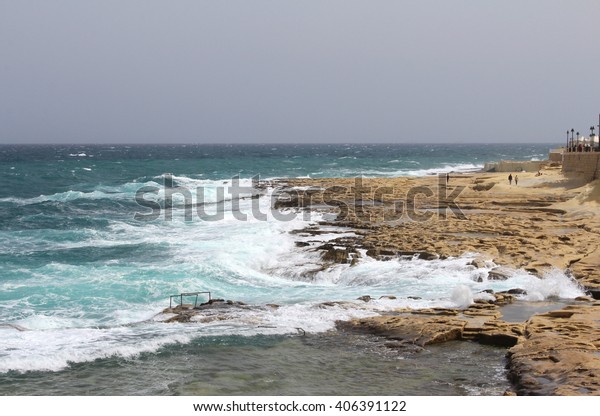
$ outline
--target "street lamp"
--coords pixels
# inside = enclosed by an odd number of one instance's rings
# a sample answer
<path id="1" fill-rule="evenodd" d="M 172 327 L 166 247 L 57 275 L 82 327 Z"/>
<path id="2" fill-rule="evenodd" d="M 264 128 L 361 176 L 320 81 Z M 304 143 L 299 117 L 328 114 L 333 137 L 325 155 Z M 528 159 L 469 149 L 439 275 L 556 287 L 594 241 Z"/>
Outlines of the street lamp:
<path id="1" fill-rule="evenodd" d="M 566 151 L 568 152 L 570 151 L 569 138 L 569 131 L 568 129 L 566 133 L 567 135 L 567 142 Z"/>
<path id="2" fill-rule="evenodd" d="M 599 116 L 599 120 L 598 118 L 599 124 L 597 126 L 599 130 L 598 129 L 599 133 L 599 137 L 600 135 L 600 113 Z M 600 136 L 599 138 L 599 142 L 598 147 L 600 147 Z"/>
<path id="3" fill-rule="evenodd" d="M 595 138 L 594 129 L 595 131 L 595 126 L 591 126 L 590 128 L 591 132 L 590 137 L 590 151 L 591 151 L 594 145 Z"/>
<path id="4" fill-rule="evenodd" d="M 600 135 L 600 113 L 599 116 L 599 120 L 598 118 L 599 124 L 597 126 L 599 130 L 598 129 L 599 133 L 599 137 Z M 599 142 L 598 146 L 600 149 L 600 136 L 599 138 Z"/>

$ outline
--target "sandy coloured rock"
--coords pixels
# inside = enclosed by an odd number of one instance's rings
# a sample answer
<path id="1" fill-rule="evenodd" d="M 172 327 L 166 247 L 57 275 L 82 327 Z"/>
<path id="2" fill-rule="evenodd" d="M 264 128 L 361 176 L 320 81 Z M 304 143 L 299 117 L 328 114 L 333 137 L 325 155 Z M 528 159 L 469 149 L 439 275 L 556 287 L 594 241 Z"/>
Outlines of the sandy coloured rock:
<path id="1" fill-rule="evenodd" d="M 367 256 L 382 260 L 397 256 L 417 256 L 422 259 L 442 259 L 471 252 L 479 253 L 480 257 L 473 265 L 482 266 L 487 260 L 506 268 L 520 268 L 540 276 L 552 269 L 569 270 L 578 281 L 592 292 L 600 294 L 600 223 L 600 180 L 586 184 L 581 178 L 564 176 L 558 168 L 547 168 L 540 177 L 532 173 L 521 173 L 518 187 L 504 184 L 504 174 L 482 173 L 454 175 L 450 187 L 434 176 L 421 178 L 375 178 L 287 179 L 283 187 L 310 187 L 310 193 L 297 192 L 294 196 L 295 205 L 285 203 L 287 208 L 330 210 L 336 217 L 321 224 L 353 228 L 359 237 L 353 240 L 331 241 L 335 245 L 365 248 Z M 501 268 L 491 272 L 490 278 L 503 278 L 503 273 Z M 496 184 L 488 189 L 473 190 L 473 185 L 483 185 Z"/>

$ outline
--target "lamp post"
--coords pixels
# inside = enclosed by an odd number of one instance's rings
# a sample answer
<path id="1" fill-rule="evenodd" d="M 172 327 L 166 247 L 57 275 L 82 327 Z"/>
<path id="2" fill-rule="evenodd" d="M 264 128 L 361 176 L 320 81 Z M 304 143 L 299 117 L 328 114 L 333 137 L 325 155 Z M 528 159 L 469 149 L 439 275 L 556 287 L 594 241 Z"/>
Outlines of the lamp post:
<path id="1" fill-rule="evenodd" d="M 599 124 L 597 125 L 599 133 L 599 141 L 598 148 L 600 148 L 600 113 L 599 116 L 598 120 Z"/>
<path id="2" fill-rule="evenodd" d="M 595 136 L 594 132 L 595 128 L 595 126 L 591 126 L 590 128 L 591 132 L 590 137 L 590 146 L 589 150 L 591 151 L 594 146 Z"/>
<path id="3" fill-rule="evenodd" d="M 569 131 L 568 129 L 566 133 L 567 135 L 567 141 L 566 148 L 566 152 L 569 152 L 570 151 L 569 138 Z"/>
<path id="4" fill-rule="evenodd" d="M 600 113 L 599 116 L 598 120 L 599 124 L 597 126 L 599 130 L 598 129 L 599 133 L 599 137 L 600 135 Z M 599 142 L 598 146 L 600 149 L 600 136 L 599 138 Z"/>
<path id="5" fill-rule="evenodd" d="M 573 144 L 574 146 L 574 130 L 572 127 L 571 132 L 571 141 Z M 576 147 L 574 150 L 577 151 Z"/>

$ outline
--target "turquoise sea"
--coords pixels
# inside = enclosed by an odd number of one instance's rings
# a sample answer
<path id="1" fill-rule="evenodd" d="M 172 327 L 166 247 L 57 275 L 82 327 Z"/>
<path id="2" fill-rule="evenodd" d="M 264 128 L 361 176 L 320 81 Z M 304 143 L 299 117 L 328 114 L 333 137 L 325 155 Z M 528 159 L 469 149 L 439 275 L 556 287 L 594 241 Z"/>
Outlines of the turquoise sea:
<path id="1" fill-rule="evenodd" d="M 418 354 L 403 355 L 384 347 L 381 340 L 332 332 L 336 320 L 373 315 L 399 307 L 453 306 L 452 292 L 458 285 L 472 290 L 526 288 L 532 301 L 550 297 L 573 298 L 582 292 L 559 270 L 541 280 L 518 270 L 505 282 L 477 282 L 481 272 L 468 265 L 470 256 L 432 261 L 402 259 L 385 262 L 366 259 L 352 269 L 344 264 L 314 274 L 320 255 L 295 244 L 299 237 L 288 233 L 319 221 L 319 214 L 279 221 L 269 214 L 272 188 L 264 189 L 262 198 L 232 198 L 229 192 L 235 176 L 247 187 L 258 174 L 261 180 L 289 177 L 386 177 L 474 171 L 487 162 L 503 159 L 543 160 L 553 144 L 453 145 L 316 145 L 94 145 L 0 146 L 0 172 L 4 184 L 0 188 L 0 395 L 173 394 L 382 394 L 500 394 L 507 388 L 503 366 L 504 350 L 467 343 L 430 348 Z M 157 316 L 169 303 L 169 294 L 210 290 L 213 297 L 240 301 L 257 308 L 231 312 L 223 319 L 185 324 L 166 324 Z M 187 190 L 166 204 L 165 178 L 173 178 L 172 186 Z M 363 295 L 396 295 L 397 300 L 383 299 L 366 304 L 355 299 Z M 239 213 L 250 213 L 253 202 L 268 216 L 266 220 L 249 215 L 241 221 Z M 161 215 L 149 221 L 135 214 L 148 214 L 150 206 L 161 206 Z M 195 210 L 187 217 L 182 198 L 190 198 Z M 321 307 L 323 301 L 348 301 L 332 307 Z M 483 359 L 491 364 L 484 369 L 475 364 Z M 261 308 L 266 303 L 279 304 L 279 308 Z M 145 205 L 140 205 L 139 194 L 144 191 Z M 340 236 L 323 234 L 323 240 Z"/>

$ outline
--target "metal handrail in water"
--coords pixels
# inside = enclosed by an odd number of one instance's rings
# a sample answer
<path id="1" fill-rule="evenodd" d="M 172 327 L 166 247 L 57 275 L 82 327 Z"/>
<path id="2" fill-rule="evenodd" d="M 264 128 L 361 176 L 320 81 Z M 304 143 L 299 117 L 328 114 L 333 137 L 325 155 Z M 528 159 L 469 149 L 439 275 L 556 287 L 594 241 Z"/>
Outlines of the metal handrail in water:
<path id="1" fill-rule="evenodd" d="M 197 307 L 198 297 L 201 294 L 208 294 L 208 300 L 210 303 L 211 299 L 211 292 L 209 291 L 203 291 L 201 292 L 195 292 L 181 293 L 177 295 L 171 295 L 170 298 L 170 304 L 169 308 L 172 308 L 172 304 L 173 298 L 179 297 L 180 299 L 180 305 L 183 305 L 183 297 L 194 296 L 195 296 L 194 307 L 195 308 Z"/>

